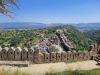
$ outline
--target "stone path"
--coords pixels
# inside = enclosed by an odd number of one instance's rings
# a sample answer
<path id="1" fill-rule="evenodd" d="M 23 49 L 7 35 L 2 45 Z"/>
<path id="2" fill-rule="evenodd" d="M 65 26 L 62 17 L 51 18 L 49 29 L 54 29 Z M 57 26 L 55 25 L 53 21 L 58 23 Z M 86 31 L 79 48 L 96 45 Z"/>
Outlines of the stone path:
<path id="1" fill-rule="evenodd" d="M 100 66 L 97 66 L 95 61 L 91 60 L 89 61 L 83 61 L 72 63 L 67 63 L 67 64 L 63 62 L 59 63 L 55 63 L 43 64 L 39 64 L 29 65 L 29 67 L 18 67 L 4 66 L 0 66 L 0 69 L 2 69 L 2 68 L 6 70 L 11 70 L 12 71 L 19 70 L 23 71 L 32 75 L 43 75 L 48 72 L 59 72 L 67 70 L 89 70 L 93 69 L 100 68 Z"/>

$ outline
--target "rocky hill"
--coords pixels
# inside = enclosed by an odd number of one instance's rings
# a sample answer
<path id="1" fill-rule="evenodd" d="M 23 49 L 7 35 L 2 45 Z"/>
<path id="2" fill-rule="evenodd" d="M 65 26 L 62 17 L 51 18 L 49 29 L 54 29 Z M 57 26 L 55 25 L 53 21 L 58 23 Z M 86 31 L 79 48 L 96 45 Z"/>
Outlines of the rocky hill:
<path id="1" fill-rule="evenodd" d="M 89 46 L 91 42 L 91 40 L 89 38 L 85 37 L 83 33 L 78 30 L 74 27 L 69 25 L 64 25 L 66 26 L 58 26 L 45 28 L 41 29 L 25 30 L 18 30 L 6 31 L 0 30 L 0 45 L 3 46 L 16 46 L 25 47 L 23 46 L 29 47 L 33 46 L 43 41 L 44 39 L 47 40 L 46 38 L 48 38 L 48 40 L 52 40 L 51 37 L 56 35 L 56 32 L 55 34 L 56 30 L 57 30 L 59 29 L 65 31 L 63 32 L 65 36 L 72 44 L 76 46 L 75 49 L 78 50 L 87 50 L 85 49 L 89 48 Z"/>

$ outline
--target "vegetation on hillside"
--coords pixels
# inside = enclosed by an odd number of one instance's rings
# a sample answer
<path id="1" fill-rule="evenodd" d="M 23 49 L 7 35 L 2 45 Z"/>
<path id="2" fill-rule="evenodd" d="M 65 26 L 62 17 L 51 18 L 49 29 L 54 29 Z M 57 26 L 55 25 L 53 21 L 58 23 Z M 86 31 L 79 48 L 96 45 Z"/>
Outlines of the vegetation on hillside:
<path id="1" fill-rule="evenodd" d="M 66 31 L 64 31 L 65 36 L 73 43 L 76 45 L 76 49 L 79 50 L 83 50 L 88 48 L 91 42 L 91 40 L 85 37 L 83 33 L 82 33 L 78 30 L 72 26 L 66 25 L 67 26 L 62 26 L 50 27 L 42 29 L 25 30 L 17 30 L 5 31 L 1 30 L 0 33 L 0 45 L 3 46 L 16 46 L 14 47 L 18 46 L 22 47 L 27 46 L 25 47 L 30 47 L 36 44 L 41 42 L 43 38 L 41 35 L 42 34 L 46 37 L 48 37 L 50 39 L 52 35 L 55 35 L 55 31 L 58 29 L 66 29 Z"/>
<path id="2" fill-rule="evenodd" d="M 54 73 L 47 73 L 44 75 L 100 75 L 100 69 L 95 69 L 93 70 L 81 70 L 69 71 L 60 72 Z"/>
<path id="3" fill-rule="evenodd" d="M 98 41 L 100 38 L 100 30 L 92 30 L 90 31 L 84 32 L 85 36 L 91 39 L 95 42 L 99 42 Z"/>
<path id="4" fill-rule="evenodd" d="M 6 31 L 2 32 L 1 30 L 0 35 L 0 45 L 3 46 L 16 46 L 14 47 L 18 46 L 22 47 L 27 46 L 31 46 L 33 44 L 37 43 L 41 40 L 40 36 L 38 36 L 35 32 L 37 31 L 33 30 L 17 30 L 19 31 L 15 30 L 17 31 Z"/>
<path id="5" fill-rule="evenodd" d="M 66 37 L 72 42 L 76 45 L 76 49 L 79 50 L 87 50 L 85 49 L 89 48 L 89 46 L 92 42 L 92 40 L 86 37 L 85 36 L 84 34 L 74 27 L 72 26 L 66 26 L 68 27 L 63 27 L 67 29 L 67 32 L 64 32 Z"/>
<path id="6" fill-rule="evenodd" d="M 76 28 L 70 25 L 65 25 L 63 26 L 59 26 L 50 28 L 46 28 L 50 31 L 51 31 L 51 33 L 56 31 L 54 30 L 60 29 L 64 29 L 65 30 L 64 33 L 67 38 L 74 44 L 76 45 L 76 50 L 85 50 L 89 49 L 89 45 L 94 42 L 89 38 L 88 38 L 81 32 Z"/>

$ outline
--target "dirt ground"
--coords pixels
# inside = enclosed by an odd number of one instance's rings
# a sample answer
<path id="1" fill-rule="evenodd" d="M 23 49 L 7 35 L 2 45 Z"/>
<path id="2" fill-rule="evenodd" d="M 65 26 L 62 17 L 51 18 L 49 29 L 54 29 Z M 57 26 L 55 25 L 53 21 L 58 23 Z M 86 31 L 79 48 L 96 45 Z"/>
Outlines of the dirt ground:
<path id="1" fill-rule="evenodd" d="M 95 61 L 91 60 L 89 61 L 82 61 L 78 62 L 68 63 L 67 64 L 63 62 L 57 63 L 42 64 L 40 64 L 29 65 L 29 67 L 19 67 L 5 66 L 0 66 L 0 69 L 9 70 L 11 71 L 20 70 L 24 72 L 28 73 L 32 75 L 43 75 L 48 72 L 59 72 L 67 70 L 89 70 L 93 69 L 100 68 L 100 66 L 97 66 Z"/>

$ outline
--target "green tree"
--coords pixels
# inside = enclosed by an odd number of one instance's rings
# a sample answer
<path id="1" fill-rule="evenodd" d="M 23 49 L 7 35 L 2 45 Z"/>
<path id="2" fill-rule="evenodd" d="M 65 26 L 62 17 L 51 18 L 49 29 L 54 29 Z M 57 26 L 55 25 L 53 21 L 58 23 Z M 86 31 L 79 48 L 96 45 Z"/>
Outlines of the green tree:
<path id="1" fill-rule="evenodd" d="M 11 16 L 8 14 L 12 12 L 11 11 L 10 12 L 9 7 L 13 7 L 11 6 L 13 5 L 17 6 L 17 0 L 0 0 L 0 13 L 1 13 L 7 16 Z"/>

